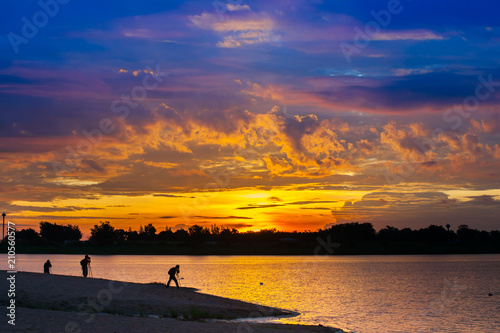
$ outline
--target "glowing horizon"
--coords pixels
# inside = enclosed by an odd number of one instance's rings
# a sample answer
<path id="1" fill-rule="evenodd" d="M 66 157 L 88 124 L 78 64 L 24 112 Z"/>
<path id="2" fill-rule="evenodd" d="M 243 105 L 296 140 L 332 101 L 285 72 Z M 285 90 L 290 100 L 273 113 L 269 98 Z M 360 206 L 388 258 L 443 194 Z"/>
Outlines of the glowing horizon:
<path id="1" fill-rule="evenodd" d="M 69 3 L 61 6 L 33 36 L 26 37 L 25 20 L 44 9 L 36 3 L 2 8 L 9 13 L 1 51 L 0 82 L 0 210 L 20 228 L 37 228 L 40 221 L 78 225 L 86 237 L 92 226 L 106 220 L 118 228 L 138 230 L 139 226 L 151 223 L 159 230 L 211 224 L 225 225 L 243 231 L 270 228 L 286 231 L 318 230 L 334 223 L 370 222 L 378 229 L 388 226 L 418 228 L 445 222 L 485 230 L 497 229 L 500 212 L 500 68 L 498 63 L 500 32 L 494 10 L 486 10 L 474 2 L 457 6 L 449 0 L 437 9 L 432 1 L 402 2 L 389 8 L 387 2 L 360 1 L 354 4 L 317 1 L 281 2 L 256 0 L 215 9 L 211 2 L 181 1 L 109 4 Z M 446 5 L 457 7 L 455 13 L 448 12 Z M 480 10 L 482 15 L 468 15 Z"/>

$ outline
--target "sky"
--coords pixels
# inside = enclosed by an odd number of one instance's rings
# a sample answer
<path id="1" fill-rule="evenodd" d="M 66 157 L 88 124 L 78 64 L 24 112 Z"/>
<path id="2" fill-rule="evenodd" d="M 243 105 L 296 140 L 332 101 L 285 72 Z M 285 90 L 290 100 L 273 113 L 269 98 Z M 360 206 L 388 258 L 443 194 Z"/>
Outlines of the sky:
<path id="1" fill-rule="evenodd" d="M 455 231 L 462 223 L 481 230 L 500 230 L 500 31 L 497 1 L 418 0 L 362 1 L 290 1 L 282 0 L 158 1 L 154 0 L 109 2 L 69 0 L 43 0 L 39 2 L 2 1 L 0 31 L 0 210 L 20 228 L 37 228 L 40 221 L 79 225 L 86 238 L 92 226 L 106 220 L 118 228 L 137 230 L 150 222 L 159 230 L 218 224 L 243 231 L 273 228 L 285 231 L 318 230 L 340 223 L 370 222 L 378 229 L 388 226 L 417 228 L 450 223 Z"/>

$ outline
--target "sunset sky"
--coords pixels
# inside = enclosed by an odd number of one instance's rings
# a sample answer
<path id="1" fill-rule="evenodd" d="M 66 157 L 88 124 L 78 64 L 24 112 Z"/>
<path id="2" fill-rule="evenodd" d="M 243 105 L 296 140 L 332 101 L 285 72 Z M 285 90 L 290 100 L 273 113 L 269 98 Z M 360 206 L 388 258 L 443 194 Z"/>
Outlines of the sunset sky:
<path id="1" fill-rule="evenodd" d="M 450 223 L 455 231 L 459 224 L 485 230 L 500 229 L 500 3 L 493 1 L 420 0 L 416 1 L 293 1 L 269 0 L 247 1 L 115 1 L 42 0 L 43 6 L 34 1 L 2 1 L 0 56 L 0 208 L 19 228 L 38 227 L 39 221 L 78 224 L 87 238 L 91 226 L 107 219 L 115 227 L 128 229 L 151 223 L 159 230 L 217 223 L 243 231 L 274 227 L 280 230 L 314 230 L 345 222 L 371 222 L 377 230 L 387 225 L 415 228 Z"/>

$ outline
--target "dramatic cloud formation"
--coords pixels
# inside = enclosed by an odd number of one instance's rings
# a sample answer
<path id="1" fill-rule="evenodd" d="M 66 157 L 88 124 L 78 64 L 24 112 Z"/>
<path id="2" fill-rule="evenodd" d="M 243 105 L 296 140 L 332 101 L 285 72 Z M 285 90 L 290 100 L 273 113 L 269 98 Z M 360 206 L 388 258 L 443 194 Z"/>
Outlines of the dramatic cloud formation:
<path id="1" fill-rule="evenodd" d="M 390 16 L 381 16 L 388 7 L 371 1 L 345 2 L 309 1 L 251 1 L 239 4 L 177 1 L 140 3 L 127 0 L 119 5 L 88 2 L 71 2 L 33 36 L 27 36 L 21 19 L 41 10 L 37 3 L 0 6 L 7 15 L 0 57 L 0 208 L 21 226 L 36 227 L 41 220 L 79 224 L 87 237 L 90 228 L 100 220 L 111 220 L 116 227 L 125 228 L 154 223 L 158 229 L 217 223 L 244 231 L 275 227 L 284 230 L 311 230 L 342 222 L 372 222 L 378 229 L 387 225 L 418 228 L 449 221 L 455 229 L 460 223 L 483 229 L 498 229 L 500 190 L 500 90 L 498 6 L 444 1 L 439 7 L 431 0 L 404 3 Z"/>

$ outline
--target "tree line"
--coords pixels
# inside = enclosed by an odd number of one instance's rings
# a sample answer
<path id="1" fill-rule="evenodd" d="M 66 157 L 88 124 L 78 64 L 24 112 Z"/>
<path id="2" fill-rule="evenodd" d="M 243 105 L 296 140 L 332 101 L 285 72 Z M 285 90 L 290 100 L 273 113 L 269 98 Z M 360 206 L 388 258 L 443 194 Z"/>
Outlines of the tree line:
<path id="1" fill-rule="evenodd" d="M 138 231 L 119 229 L 113 227 L 109 221 L 103 221 L 92 227 L 89 243 L 98 246 L 108 246 L 122 244 L 160 242 L 193 246 L 206 244 L 219 245 L 268 243 L 280 242 L 285 243 L 315 243 L 319 237 L 344 245 L 369 244 L 377 244 L 382 245 L 402 243 L 467 243 L 500 244 L 500 231 L 496 230 L 488 232 L 471 228 L 467 225 L 460 225 L 456 231 L 448 230 L 442 226 L 434 225 L 416 230 L 405 228 L 401 229 L 390 226 L 381 229 L 377 232 L 371 223 L 351 223 L 337 224 L 325 229 L 315 231 L 289 232 L 279 231 L 275 229 L 263 229 L 259 231 L 240 232 L 236 229 L 215 225 L 206 226 L 194 225 L 186 229 L 181 228 L 175 231 L 168 227 L 159 232 L 151 223 L 141 227 Z M 78 226 L 69 224 L 63 225 L 42 221 L 38 232 L 31 228 L 21 230 L 17 232 L 16 239 L 31 245 L 41 245 L 53 243 L 77 243 L 82 239 L 82 234 Z"/>

